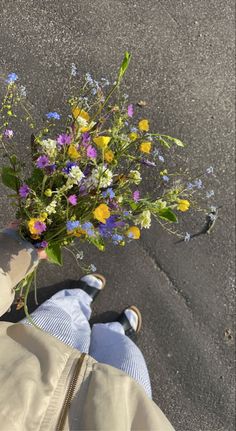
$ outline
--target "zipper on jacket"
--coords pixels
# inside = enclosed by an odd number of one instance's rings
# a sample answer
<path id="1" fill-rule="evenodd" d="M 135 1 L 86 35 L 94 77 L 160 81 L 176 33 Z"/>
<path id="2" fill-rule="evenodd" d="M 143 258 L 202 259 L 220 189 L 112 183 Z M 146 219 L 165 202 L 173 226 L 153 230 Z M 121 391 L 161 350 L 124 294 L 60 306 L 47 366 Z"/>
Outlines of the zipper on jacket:
<path id="1" fill-rule="evenodd" d="M 63 431 L 65 424 L 66 418 L 69 410 L 76 386 L 81 369 L 84 360 L 86 355 L 85 353 L 82 353 L 75 366 L 75 367 L 71 380 L 69 387 L 67 391 L 63 405 L 61 411 L 56 429 L 56 431 Z"/>

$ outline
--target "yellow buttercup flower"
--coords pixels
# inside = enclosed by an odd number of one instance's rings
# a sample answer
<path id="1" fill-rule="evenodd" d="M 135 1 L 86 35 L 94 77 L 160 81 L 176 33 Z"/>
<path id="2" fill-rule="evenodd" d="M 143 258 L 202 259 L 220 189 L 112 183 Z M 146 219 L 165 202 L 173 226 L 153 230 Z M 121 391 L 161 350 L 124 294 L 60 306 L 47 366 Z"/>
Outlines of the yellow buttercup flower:
<path id="1" fill-rule="evenodd" d="M 101 223 L 106 224 L 106 220 L 110 217 L 110 212 L 109 207 L 105 204 L 101 204 L 93 211 L 94 218 L 101 222 Z"/>
<path id="2" fill-rule="evenodd" d="M 45 220 L 45 218 L 41 217 L 37 217 L 39 218 L 32 218 L 28 221 L 27 225 L 28 223 L 28 228 L 31 234 L 32 235 L 36 235 L 39 239 L 38 233 L 39 235 L 39 231 L 35 228 L 35 223 L 38 222 L 44 222 Z M 36 239 L 38 238 L 33 238 Z"/>
<path id="3" fill-rule="evenodd" d="M 187 211 L 190 207 L 190 202 L 187 200 L 179 200 L 177 207 L 178 210 L 183 212 Z"/>
<path id="4" fill-rule="evenodd" d="M 111 139 L 111 137 L 107 136 L 97 136 L 99 137 L 94 137 L 93 140 L 96 145 L 101 149 L 103 149 L 107 148 L 108 145 Z"/>
<path id="5" fill-rule="evenodd" d="M 74 160 L 78 159 L 80 157 L 80 153 L 77 150 L 75 145 L 71 144 L 68 149 L 68 154 L 71 159 Z"/>
<path id="6" fill-rule="evenodd" d="M 45 212 L 43 212 L 40 216 L 43 220 L 44 221 L 48 216 L 49 215 Z"/>
<path id="7" fill-rule="evenodd" d="M 72 114 L 75 119 L 78 119 L 76 118 L 80 117 L 88 122 L 90 121 L 90 117 L 88 113 L 79 107 L 78 106 L 73 108 L 72 109 Z"/>
<path id="8" fill-rule="evenodd" d="M 148 132 L 149 130 L 149 123 L 147 119 L 143 119 L 139 121 L 138 126 L 141 131 L 143 131 Z"/>
<path id="9" fill-rule="evenodd" d="M 109 163 L 111 163 L 112 162 L 114 158 L 114 154 L 112 150 L 107 150 L 106 152 L 105 150 L 104 159 Z"/>
<path id="10" fill-rule="evenodd" d="M 131 132 L 128 136 L 131 141 L 136 141 L 134 140 L 138 139 L 138 134 L 135 132 Z"/>
<path id="11" fill-rule="evenodd" d="M 150 153 L 152 145 L 151 142 L 147 142 L 149 141 L 141 143 L 140 147 L 140 151 L 144 153 Z"/>
<path id="12" fill-rule="evenodd" d="M 141 235 L 141 233 L 139 228 L 135 226 L 131 226 L 127 231 L 126 233 L 129 238 L 135 239 L 139 239 Z"/>

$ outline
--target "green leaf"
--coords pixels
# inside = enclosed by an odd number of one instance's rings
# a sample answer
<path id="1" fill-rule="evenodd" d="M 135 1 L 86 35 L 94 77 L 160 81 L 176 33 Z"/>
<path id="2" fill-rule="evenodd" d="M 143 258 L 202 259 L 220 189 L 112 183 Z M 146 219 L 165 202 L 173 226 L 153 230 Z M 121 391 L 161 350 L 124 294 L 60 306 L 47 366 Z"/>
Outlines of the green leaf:
<path id="1" fill-rule="evenodd" d="M 158 139 L 160 143 L 160 144 L 169 149 L 171 146 L 166 140 L 160 137 L 158 137 Z"/>
<path id="2" fill-rule="evenodd" d="M 57 244 L 53 244 L 55 245 L 49 245 L 45 250 L 48 256 L 48 258 L 50 262 L 58 265 L 62 265 L 62 259 L 61 250 L 61 246 Z"/>
<path id="3" fill-rule="evenodd" d="M 89 239 L 89 243 L 90 242 L 97 248 L 98 248 L 99 251 L 104 251 L 105 247 L 103 242 L 102 241 L 92 237 L 90 237 Z"/>
<path id="4" fill-rule="evenodd" d="M 126 50 L 124 58 L 120 67 L 118 74 L 118 82 L 120 82 L 124 75 L 129 65 L 129 63 L 131 58 L 131 54 L 129 54 Z"/>
<path id="5" fill-rule="evenodd" d="M 168 139 L 168 140 L 172 142 L 176 145 L 180 147 L 185 147 L 185 145 L 180 139 L 174 138 L 170 136 L 166 135 L 163 135 L 164 137 Z"/>
<path id="6" fill-rule="evenodd" d="M 19 184 L 20 184 L 18 177 L 17 179 L 17 175 L 12 167 L 3 166 L 1 170 L 1 176 L 3 184 L 8 187 L 12 189 L 17 192 L 19 188 Z"/>
<path id="7" fill-rule="evenodd" d="M 160 209 L 158 212 L 159 217 L 165 220 L 172 222 L 178 222 L 178 220 L 174 212 L 169 208 L 162 208 L 164 209 Z"/>
<path id="8" fill-rule="evenodd" d="M 31 177 L 27 180 L 27 184 L 32 188 L 34 189 L 35 188 L 42 184 L 43 179 L 44 175 L 42 170 L 37 168 L 35 168 L 32 173 Z"/>
<path id="9" fill-rule="evenodd" d="M 14 153 L 10 158 L 10 160 L 13 166 L 16 166 L 18 160 L 16 155 Z"/>

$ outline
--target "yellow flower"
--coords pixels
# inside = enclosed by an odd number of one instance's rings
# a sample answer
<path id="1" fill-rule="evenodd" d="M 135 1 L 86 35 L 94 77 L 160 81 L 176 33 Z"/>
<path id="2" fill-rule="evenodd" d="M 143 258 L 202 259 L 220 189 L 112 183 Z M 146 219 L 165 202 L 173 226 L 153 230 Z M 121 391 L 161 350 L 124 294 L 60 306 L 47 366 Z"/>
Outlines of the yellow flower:
<path id="1" fill-rule="evenodd" d="M 84 231 L 84 230 L 80 228 L 76 230 L 73 234 L 78 237 L 81 237 L 82 235 L 86 235 L 86 231 Z"/>
<path id="2" fill-rule="evenodd" d="M 72 109 L 72 114 L 75 119 L 78 119 L 76 118 L 80 117 L 87 121 L 88 122 L 90 121 L 90 117 L 88 113 L 79 107 L 78 106 L 73 108 Z"/>
<path id="3" fill-rule="evenodd" d="M 177 207 L 178 210 L 184 212 L 188 210 L 190 206 L 190 202 L 187 200 L 179 200 Z"/>
<path id="4" fill-rule="evenodd" d="M 93 140 L 96 145 L 101 149 L 103 149 L 107 148 L 108 145 L 111 139 L 111 137 L 107 136 L 97 136 L 99 137 L 94 137 Z"/>
<path id="5" fill-rule="evenodd" d="M 131 132 L 128 136 L 130 137 L 128 138 L 132 141 L 136 141 L 134 140 L 138 139 L 138 134 L 135 132 Z"/>
<path id="6" fill-rule="evenodd" d="M 48 197 L 51 197 L 52 195 L 52 190 L 48 188 L 48 189 L 45 190 L 44 195 Z"/>
<path id="7" fill-rule="evenodd" d="M 80 157 L 80 153 L 77 150 L 75 146 L 76 145 L 71 144 L 68 149 L 68 154 L 71 159 L 74 160 L 78 159 Z"/>
<path id="8" fill-rule="evenodd" d="M 37 229 L 35 227 L 35 223 L 38 222 L 44 222 L 45 218 L 41 217 L 37 217 L 39 218 L 31 218 L 28 222 L 28 228 L 31 234 L 35 236 L 36 236 L 38 237 L 33 239 L 37 239 L 39 238 L 38 233 L 39 233 Z"/>
<path id="9" fill-rule="evenodd" d="M 138 126 L 141 131 L 143 131 L 148 132 L 149 130 L 149 123 L 147 119 L 143 119 L 139 121 Z"/>
<path id="10" fill-rule="evenodd" d="M 105 204 L 101 204 L 93 211 L 94 218 L 101 222 L 101 223 L 106 224 L 106 220 L 110 217 L 110 211 L 107 205 Z"/>
<path id="11" fill-rule="evenodd" d="M 152 145 L 151 142 L 147 142 L 149 141 L 141 143 L 140 147 L 140 151 L 144 153 L 150 153 Z"/>
<path id="12" fill-rule="evenodd" d="M 44 221 L 48 216 L 49 215 L 45 212 L 43 212 L 40 216 L 43 220 Z"/>
<path id="13" fill-rule="evenodd" d="M 129 238 L 135 239 L 139 239 L 141 234 L 139 228 L 135 226 L 133 226 L 129 228 L 126 233 Z"/>
<path id="14" fill-rule="evenodd" d="M 105 150 L 104 159 L 109 163 L 111 163 L 112 162 L 114 158 L 114 154 L 112 150 L 107 150 L 106 152 Z"/>

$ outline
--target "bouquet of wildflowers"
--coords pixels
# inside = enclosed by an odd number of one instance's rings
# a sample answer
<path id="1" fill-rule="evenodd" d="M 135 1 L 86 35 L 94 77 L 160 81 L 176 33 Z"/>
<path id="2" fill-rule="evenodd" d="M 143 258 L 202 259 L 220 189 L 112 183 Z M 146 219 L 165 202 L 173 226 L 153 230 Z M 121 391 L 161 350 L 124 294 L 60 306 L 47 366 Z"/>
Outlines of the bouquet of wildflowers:
<path id="1" fill-rule="evenodd" d="M 172 146 L 185 147 L 181 140 L 152 131 L 148 119 L 140 118 L 134 121 L 134 105 L 128 103 L 127 97 L 120 94 L 120 83 L 130 61 L 130 55 L 126 53 L 115 82 L 112 86 L 103 78 L 99 84 L 88 73 L 79 94 L 73 94 L 69 99 L 69 113 L 66 124 L 62 126 L 61 133 L 56 134 L 55 127 L 62 118 L 58 112 L 49 112 L 43 127 L 38 131 L 26 106 L 25 90 L 18 83 L 18 77 L 14 72 L 8 75 L 5 96 L 1 107 L 0 144 L 9 163 L 1 168 L 2 183 L 14 191 L 10 195 L 16 206 L 16 217 L 19 221 L 19 234 L 37 247 L 46 251 L 49 261 L 58 264 L 62 264 L 61 249 L 70 245 L 75 247 L 75 240 L 86 241 L 103 251 L 107 242 L 111 241 L 116 245 L 124 246 L 128 242 L 139 239 L 142 229 L 150 228 L 152 216 L 164 225 L 177 222 L 180 216 L 194 206 L 194 193 L 203 186 L 200 178 L 191 183 L 186 184 L 186 177 L 176 176 L 168 171 L 163 154 L 164 149 L 169 150 Z M 24 108 L 30 125 L 35 131 L 31 138 L 31 170 L 29 176 L 25 175 L 24 165 L 14 153 L 14 133 L 10 125 L 20 104 Z M 143 169 L 155 169 L 157 182 L 162 186 L 160 195 L 152 197 L 144 195 L 141 186 Z M 23 296 L 28 294 L 33 277 L 32 273 L 19 287 Z M 77 74 L 75 65 L 72 65 L 72 79 Z"/>

